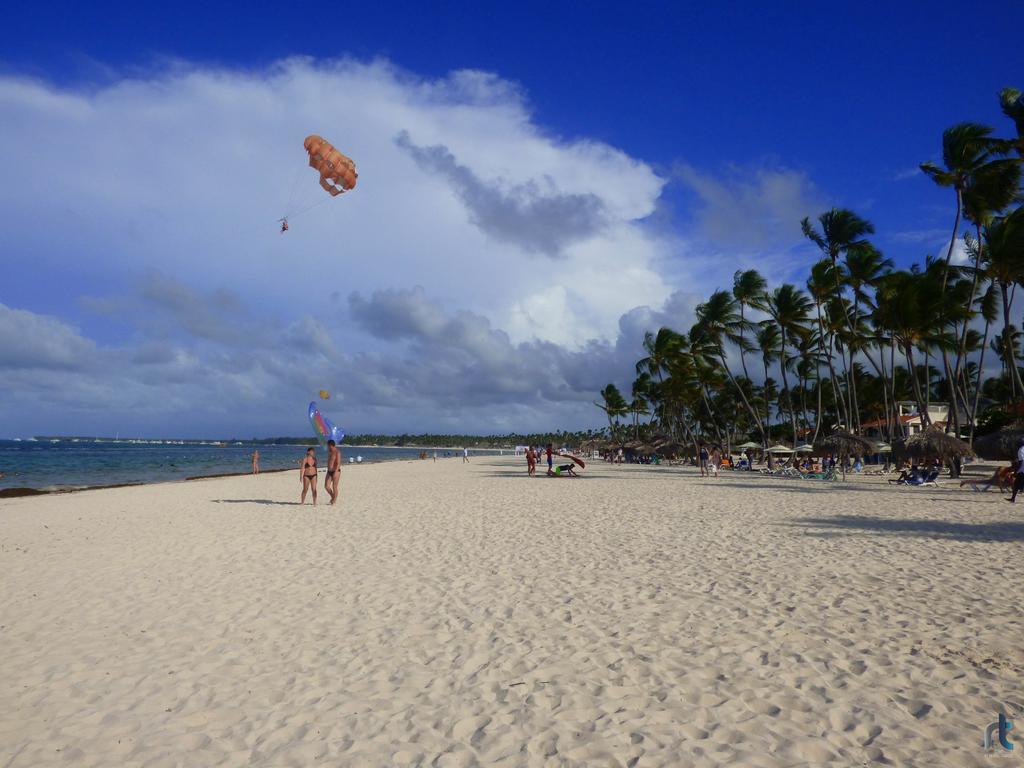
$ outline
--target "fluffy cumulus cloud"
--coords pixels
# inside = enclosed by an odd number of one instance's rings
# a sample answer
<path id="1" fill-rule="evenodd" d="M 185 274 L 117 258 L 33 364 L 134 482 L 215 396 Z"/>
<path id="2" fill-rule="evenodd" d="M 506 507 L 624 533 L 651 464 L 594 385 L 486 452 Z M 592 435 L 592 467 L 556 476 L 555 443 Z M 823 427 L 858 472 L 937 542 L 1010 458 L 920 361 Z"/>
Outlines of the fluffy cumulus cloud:
<path id="1" fill-rule="evenodd" d="M 491 74 L 467 71 L 427 81 L 382 62 L 288 60 L 255 72 L 180 65 L 74 90 L 19 77 L 0 77 L 0 261 L 5 279 L 0 285 L 0 422 L 6 435 L 53 431 L 233 435 L 302 433 L 305 401 L 322 386 L 336 392 L 345 425 L 354 430 L 501 430 L 579 427 L 601 423 L 591 401 L 608 380 L 627 383 L 644 332 L 664 323 L 686 326 L 698 295 L 720 280 L 690 258 L 687 242 L 650 222 L 667 182 L 642 161 L 597 141 L 554 137 L 535 122 L 521 89 Z M 731 231 L 725 210 L 738 201 L 750 213 L 760 192 L 773 199 L 758 226 L 774 238 L 772 217 L 788 217 L 809 192 L 801 178 L 762 177 L 752 187 L 722 187 L 694 172 L 688 178 L 706 202 L 705 225 L 713 232 Z M 338 198 L 328 198 L 305 163 L 302 139 L 319 132 L 357 161 L 359 188 Z M 277 219 L 289 216 L 291 231 L 279 235 Z"/>
<path id="2" fill-rule="evenodd" d="M 485 183 L 469 168 L 460 164 L 446 146 L 417 147 L 404 131 L 396 138 L 396 144 L 407 151 L 422 169 L 447 181 L 466 207 L 471 222 L 483 232 L 496 240 L 520 245 L 526 251 L 558 256 L 569 243 L 587 240 L 604 228 L 606 221 L 601 198 L 593 193 L 566 194 L 557 191 L 550 176 L 543 180 L 549 189 L 544 191 L 536 180 L 503 189 L 499 182 Z"/>

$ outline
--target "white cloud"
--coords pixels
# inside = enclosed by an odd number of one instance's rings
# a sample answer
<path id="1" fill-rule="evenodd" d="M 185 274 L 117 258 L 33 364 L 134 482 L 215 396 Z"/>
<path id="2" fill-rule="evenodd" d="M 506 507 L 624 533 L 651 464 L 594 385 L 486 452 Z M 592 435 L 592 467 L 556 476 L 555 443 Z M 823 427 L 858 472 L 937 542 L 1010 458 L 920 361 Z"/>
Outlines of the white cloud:
<path id="1" fill-rule="evenodd" d="M 949 229 L 933 228 L 932 229 L 914 230 L 907 230 L 894 233 L 891 235 L 891 239 L 896 242 L 903 243 L 929 243 L 933 244 L 940 242 L 944 239 L 947 247 L 949 243 Z"/>
<path id="2" fill-rule="evenodd" d="M 13 308 L 0 304 L 0 369 L 16 370 L 29 369 L 72 369 L 90 362 L 96 346 L 70 326 L 56 318 Z"/>
<path id="3" fill-rule="evenodd" d="M 898 182 L 920 177 L 923 173 L 919 166 L 906 168 L 893 174 L 893 180 Z"/>
<path id="4" fill-rule="evenodd" d="M 590 401 L 605 383 L 630 377 L 644 331 L 671 320 L 685 326 L 693 304 L 673 291 L 682 282 L 695 294 L 711 290 L 718 275 L 669 232 L 644 224 L 656 209 L 666 181 L 641 161 L 598 141 L 554 138 L 534 122 L 520 88 L 491 74 L 467 71 L 428 81 L 381 62 L 293 60 L 252 72 L 176 65 L 165 71 L 75 92 L 20 77 L 0 77 L 0 264 L 12 285 L 26 286 L 0 310 L 0 420 L 6 432 L 56 431 L 203 434 L 284 434 L 304 431 L 304 402 L 320 387 L 336 392 L 349 429 L 537 429 L 601 424 Z M 765 197 L 769 217 L 785 215 L 808 194 L 805 179 L 783 174 L 759 176 L 752 187 L 722 186 L 699 176 L 700 186 L 719 209 L 738 199 L 748 214 Z M 335 200 L 326 196 L 305 164 L 302 139 L 319 132 L 357 160 L 359 188 Z M 85 310 L 90 334 L 79 333 L 66 318 L 33 311 L 57 305 Z M 276 220 L 291 209 L 291 231 L 278 235 Z M 722 262 L 726 279 L 736 265 Z"/>
<path id="5" fill-rule="evenodd" d="M 957 238 L 953 243 L 951 259 L 951 263 L 955 265 L 960 266 L 970 263 L 971 258 L 967 248 L 966 241 L 962 238 Z M 940 250 L 937 251 L 937 255 L 944 260 L 947 253 L 950 247 L 950 240 L 946 239 Z"/>
<path id="6" fill-rule="evenodd" d="M 0 198 L 9 226 L 0 237 L 8 252 L 28 251 L 39 256 L 37 266 L 100 279 L 153 266 L 199 287 L 227 286 L 269 308 L 286 312 L 299 303 L 321 312 L 331 292 L 419 285 L 504 323 L 521 312 L 523 299 L 560 284 L 580 312 L 574 318 L 579 335 L 608 337 L 620 312 L 670 291 L 652 267 L 672 246 L 649 236 L 637 222 L 652 212 L 664 183 L 647 166 L 610 147 L 585 140 L 563 143 L 536 127 L 516 87 L 491 75 L 465 71 L 437 81 L 421 81 L 384 63 L 337 62 L 321 65 L 294 59 L 258 73 L 179 68 L 146 80 L 121 81 L 88 93 L 70 93 L 33 81 L 0 78 L 0 155 L 6 175 Z M 600 223 L 581 221 L 593 249 L 612 242 L 633 268 L 619 277 L 616 295 L 595 308 L 586 288 L 590 247 L 570 249 L 564 269 L 551 269 L 522 245 L 532 237 L 544 249 L 571 244 L 534 230 L 552 199 L 545 190 L 601 212 Z M 444 146 L 468 174 L 521 201 L 526 191 L 536 190 L 534 216 L 501 220 L 502 239 L 489 237 L 471 221 L 478 214 L 441 171 L 419 165 L 395 139 L 405 132 L 419 146 Z M 301 140 L 311 131 L 325 135 L 358 161 L 360 187 L 339 199 L 328 199 L 305 164 Z M 316 207 L 294 216 L 289 234 L 277 236 L 275 219 L 311 205 Z"/>

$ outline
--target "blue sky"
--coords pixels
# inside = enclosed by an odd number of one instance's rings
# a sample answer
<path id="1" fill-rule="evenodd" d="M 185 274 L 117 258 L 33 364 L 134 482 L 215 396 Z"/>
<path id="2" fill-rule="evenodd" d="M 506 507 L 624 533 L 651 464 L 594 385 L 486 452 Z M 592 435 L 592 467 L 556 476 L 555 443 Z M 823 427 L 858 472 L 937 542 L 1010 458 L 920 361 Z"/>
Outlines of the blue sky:
<path id="1" fill-rule="evenodd" d="M 348 428 L 404 431 L 569 428 L 600 424 L 592 388 L 613 378 L 626 385 L 645 328 L 669 321 L 684 327 L 694 303 L 742 266 L 760 266 L 773 281 L 800 279 L 814 255 L 798 236 L 797 221 L 835 204 L 852 208 L 876 224 L 878 245 L 901 266 L 942 249 L 951 225 L 951 196 L 913 172 L 919 161 L 938 158 L 942 129 L 957 121 L 977 119 L 1009 132 L 995 93 L 1024 77 L 1019 39 L 1024 6 L 1008 3 L 910 3 L 871 12 L 843 3 L 630 4 L 351 4 L 347 6 L 252 4 L 243 12 L 213 4 L 54 4 L 9 8 L 0 32 L 0 162 L 11 171 L 0 218 L 1 295 L 9 352 L 0 354 L 0 380 L 13 395 L 0 409 L 0 433 L 104 431 L 106 410 L 127 398 L 133 414 L 119 430 L 190 434 L 301 432 L 293 417 L 318 381 L 340 391 Z M 287 241 L 272 230 L 296 164 L 289 139 L 315 130 L 336 141 L 360 163 L 360 188 L 296 220 Z M 218 164 L 217 147 L 246 161 L 236 174 Z M 550 222 L 550 211 L 571 211 L 561 228 Z M 127 132 L 128 158 L 117 151 L 120 127 Z M 157 157 L 144 163 L 148 135 Z M 26 332 L 46 343 L 25 346 Z"/>

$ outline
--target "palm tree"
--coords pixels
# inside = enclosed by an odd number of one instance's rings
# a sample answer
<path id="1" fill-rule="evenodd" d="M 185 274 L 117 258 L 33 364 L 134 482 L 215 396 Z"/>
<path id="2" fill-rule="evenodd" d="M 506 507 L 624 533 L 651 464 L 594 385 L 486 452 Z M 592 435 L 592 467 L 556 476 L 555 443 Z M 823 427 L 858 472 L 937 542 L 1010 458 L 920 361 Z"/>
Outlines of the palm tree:
<path id="1" fill-rule="evenodd" d="M 721 431 L 722 423 L 713 405 L 711 392 L 720 389 L 723 383 L 718 366 L 719 350 L 704 332 L 698 324 L 690 330 L 687 349 L 693 374 L 700 387 L 701 400 L 706 416 L 705 423 L 715 434 L 715 440 L 721 444 Z"/>
<path id="2" fill-rule="evenodd" d="M 1007 87 L 1001 90 L 999 95 L 1001 107 L 1005 115 L 1014 121 L 1018 138 L 1018 154 L 1024 155 L 1024 133 L 1024 95 L 1016 88 Z"/>
<path id="3" fill-rule="evenodd" d="M 633 415 L 634 427 L 634 434 L 637 439 L 639 438 L 639 417 L 648 414 L 649 398 L 651 389 L 652 381 L 648 373 L 644 372 L 639 374 L 632 384 L 632 400 L 629 405 L 629 412 Z"/>
<path id="4" fill-rule="evenodd" d="M 609 422 L 609 430 L 611 438 L 615 440 L 617 436 L 618 419 L 629 412 L 629 407 L 618 388 L 613 384 L 609 383 L 600 393 L 604 403 L 595 403 L 596 406 L 605 412 Z"/>
<path id="5" fill-rule="evenodd" d="M 755 269 L 734 272 L 733 285 L 733 295 L 739 308 L 740 321 L 739 326 L 739 345 L 741 365 L 745 378 L 750 379 L 745 362 L 745 353 L 750 350 L 745 337 L 746 330 L 752 330 L 752 325 L 746 318 L 745 311 L 748 306 L 754 309 L 763 309 L 763 297 L 767 291 L 767 282 Z"/>
<path id="6" fill-rule="evenodd" d="M 807 333 L 806 323 L 812 303 L 802 291 L 792 284 L 785 284 L 775 289 L 767 298 L 766 307 L 772 319 L 778 326 L 780 335 L 779 360 L 785 390 L 791 391 L 787 375 L 786 350 L 790 343 L 794 344 Z M 794 441 L 797 433 L 794 399 L 791 394 L 789 398 L 791 423 Z"/>
<path id="7" fill-rule="evenodd" d="M 664 376 L 673 357 L 677 355 L 683 344 L 684 340 L 678 333 L 667 327 L 662 327 L 655 335 L 648 331 L 645 335 L 643 347 L 647 355 L 636 363 L 636 373 L 646 372 L 652 377 L 656 376 L 659 381 L 664 381 Z"/>
<path id="8" fill-rule="evenodd" d="M 801 223 L 803 234 L 814 243 L 831 262 L 835 270 L 833 275 L 835 282 L 835 297 L 842 309 L 847 331 L 851 337 L 854 333 L 854 325 L 842 297 L 843 293 L 841 279 L 842 275 L 838 267 L 838 259 L 840 255 L 848 255 L 851 250 L 863 249 L 869 246 L 865 238 L 875 230 L 871 223 L 847 209 L 834 208 L 818 216 L 820 231 L 815 229 L 808 218 L 804 218 Z M 864 354 L 874 369 L 880 373 L 880 367 L 865 348 Z M 850 426 L 854 432 L 859 431 L 859 424 Z M 849 367 L 844 358 L 844 367 L 848 376 Z M 851 410 L 847 412 L 850 417 L 854 415 Z"/>
<path id="9" fill-rule="evenodd" d="M 691 354 L 679 336 L 679 342 L 673 355 L 669 358 L 666 368 L 668 375 L 662 383 L 654 385 L 660 393 L 662 408 L 661 424 L 671 434 L 678 435 L 680 431 L 693 444 L 695 451 L 699 452 L 699 438 L 697 432 L 690 424 L 690 420 L 696 413 L 703 396 L 700 383 L 697 378 L 695 365 Z"/>
<path id="10" fill-rule="evenodd" d="M 945 259 L 945 266 L 948 271 L 959 228 L 960 218 L 963 212 L 964 194 L 975 175 L 989 160 L 996 143 L 991 135 L 993 131 L 991 127 L 976 123 L 964 122 L 953 126 L 944 131 L 942 139 L 943 168 L 929 161 L 920 165 L 921 170 L 940 186 L 953 188 L 956 200 L 956 211 L 950 244 Z M 944 279 L 942 286 L 944 292 L 946 283 Z"/>
<path id="11" fill-rule="evenodd" d="M 948 348 L 955 343 L 944 329 L 949 314 L 944 310 L 944 298 L 940 289 L 941 281 L 945 276 L 945 269 L 937 262 L 930 262 L 924 271 L 895 271 L 880 279 L 876 297 L 877 306 L 873 315 L 876 326 L 887 330 L 905 357 L 914 395 L 923 426 L 930 423 L 926 401 L 918 375 L 918 369 L 913 350 L 944 345 Z"/>
<path id="12" fill-rule="evenodd" d="M 998 287 L 1000 293 L 1004 328 L 1011 329 L 1010 317 L 1014 286 L 1024 282 L 1024 207 L 1019 207 L 1007 216 L 993 219 L 984 231 L 986 272 Z M 1024 392 L 1024 388 L 1016 363 L 1013 343 L 1004 343 L 1005 360 L 1010 379 L 1011 396 L 1015 400 Z M 1009 337 L 1004 329 L 1003 338 L 1005 342 Z"/>
<path id="13" fill-rule="evenodd" d="M 825 317 L 822 309 L 827 306 L 833 294 L 838 277 L 835 273 L 842 270 L 842 266 L 833 265 L 831 259 L 823 258 L 813 265 L 807 283 L 807 288 L 815 306 L 818 332 L 817 336 L 819 344 L 819 360 L 824 360 L 828 365 L 834 402 L 837 413 L 837 420 L 846 425 L 850 425 L 850 417 L 845 397 L 838 383 L 832 353 L 834 333 L 826 333 Z M 817 420 L 822 421 L 820 412 Z"/>
<path id="14" fill-rule="evenodd" d="M 826 257 L 836 266 L 840 255 L 846 254 L 850 249 L 863 246 L 866 242 L 865 237 L 875 232 L 873 225 L 847 209 L 832 208 L 818 217 L 819 231 L 812 226 L 809 218 L 805 217 L 801 222 L 801 228 L 805 237 L 814 242 Z"/>
<path id="15" fill-rule="evenodd" d="M 765 428 L 764 447 L 767 448 L 770 431 L 771 417 L 771 402 L 772 390 L 769 384 L 771 380 L 769 376 L 769 369 L 774 359 L 779 355 L 780 341 L 781 337 L 778 326 L 774 323 L 766 321 L 759 325 L 756 335 L 757 346 L 761 349 L 765 383 L 764 388 L 765 410 L 765 418 L 764 422 Z"/>
<path id="16" fill-rule="evenodd" d="M 725 341 L 732 341 L 741 346 L 742 353 L 744 322 L 741 315 L 737 310 L 738 302 L 729 292 L 722 290 L 713 292 L 707 301 L 697 306 L 696 311 L 697 322 L 691 331 L 691 348 L 702 340 L 706 342 L 706 350 L 710 356 L 716 357 L 723 371 L 740 396 L 742 401 L 764 438 L 764 431 L 759 415 L 736 380 L 728 366 L 725 355 Z"/>
<path id="17" fill-rule="evenodd" d="M 974 252 L 973 279 L 970 290 L 965 299 L 968 315 L 972 311 L 978 284 L 981 277 L 981 264 L 985 245 L 982 235 L 982 228 L 1019 198 L 1019 187 L 1021 175 L 1019 160 L 996 156 L 1008 153 L 1014 143 L 998 139 L 990 139 L 987 146 L 986 161 L 976 167 L 967 179 L 962 194 L 964 217 L 974 225 L 977 247 Z M 966 339 L 969 325 L 966 321 L 961 329 L 955 369 L 956 381 L 960 381 L 960 373 L 966 360 Z M 1019 375 L 1016 384 L 1011 378 L 1011 389 L 1019 385 Z M 966 391 L 962 395 L 966 403 Z"/>

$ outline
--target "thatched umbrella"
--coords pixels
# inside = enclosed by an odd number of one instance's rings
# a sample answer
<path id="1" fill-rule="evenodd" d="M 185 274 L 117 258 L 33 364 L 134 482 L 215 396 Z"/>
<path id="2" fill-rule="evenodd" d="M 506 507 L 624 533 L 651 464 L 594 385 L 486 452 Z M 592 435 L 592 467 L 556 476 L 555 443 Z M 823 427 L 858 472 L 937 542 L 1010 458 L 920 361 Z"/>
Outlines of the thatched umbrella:
<path id="1" fill-rule="evenodd" d="M 858 458 L 874 451 L 874 445 L 866 438 L 843 431 L 837 431 L 820 440 L 815 449 L 820 452 L 836 454 L 840 459 L 841 472 L 845 480 L 845 472 L 846 460 L 851 457 Z"/>
<path id="2" fill-rule="evenodd" d="M 655 453 L 655 449 L 653 445 L 639 440 L 636 440 L 625 443 L 623 447 L 625 450 L 639 455 Z"/>
<path id="3" fill-rule="evenodd" d="M 1004 427 L 996 432 L 976 438 L 974 442 L 974 448 L 978 456 L 986 460 L 1011 461 L 1016 459 L 1018 441 L 1024 439 L 1024 427 L 1018 424 Z"/>
<path id="4" fill-rule="evenodd" d="M 681 455 L 687 455 L 692 450 L 692 446 L 685 445 L 676 441 L 668 440 L 670 441 L 663 442 L 656 444 L 656 452 L 664 456 L 673 457 Z"/>
<path id="5" fill-rule="evenodd" d="M 950 463 L 968 456 L 974 456 L 974 451 L 967 443 L 947 433 L 940 427 L 933 425 L 897 444 L 894 452 L 915 459 L 937 459 L 945 463 Z"/>
<path id="6" fill-rule="evenodd" d="M 733 447 L 742 450 L 761 449 L 763 445 L 749 441 L 747 442 Z"/>

